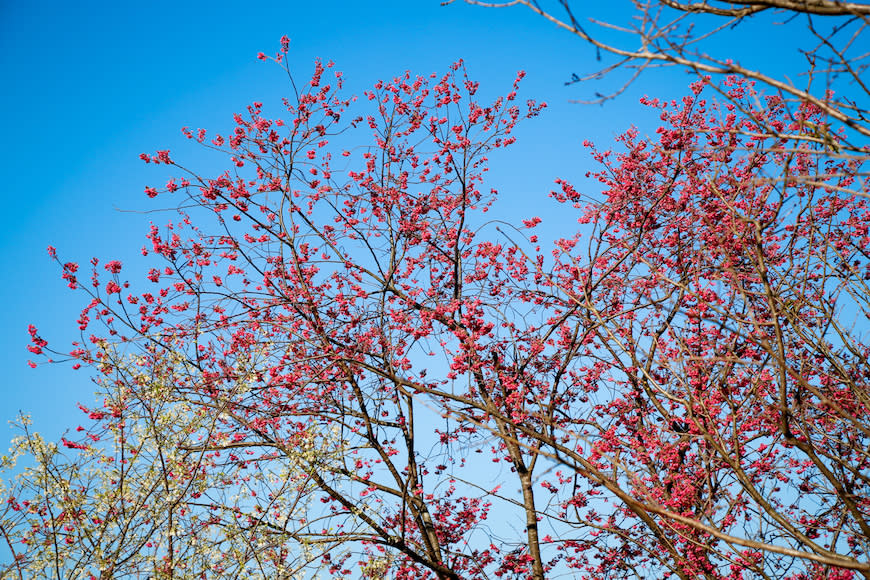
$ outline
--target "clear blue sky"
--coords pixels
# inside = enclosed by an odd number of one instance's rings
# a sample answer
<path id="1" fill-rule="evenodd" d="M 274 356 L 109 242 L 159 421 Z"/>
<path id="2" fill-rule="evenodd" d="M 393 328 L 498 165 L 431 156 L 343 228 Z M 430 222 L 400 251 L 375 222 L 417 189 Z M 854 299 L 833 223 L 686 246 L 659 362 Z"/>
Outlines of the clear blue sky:
<path id="1" fill-rule="evenodd" d="M 334 60 L 347 77 L 349 90 L 358 94 L 374 82 L 409 70 L 421 74 L 443 70 L 460 56 L 488 95 L 506 89 L 519 68 L 528 72 L 523 95 L 549 102 L 549 111 L 520 130 L 518 145 L 497 158 L 490 178 L 505 196 L 494 211 L 512 219 L 536 214 L 555 223 L 570 223 L 546 197 L 554 177 L 566 177 L 589 189 L 580 177 L 593 166 L 580 144 L 586 138 L 605 144 L 633 123 L 648 129 L 656 118 L 637 104 L 640 89 L 602 108 L 569 104 L 577 89 L 562 86 L 571 73 L 593 69 L 594 53 L 585 45 L 523 9 L 487 10 L 458 3 L 442 8 L 437 0 L 200 1 L 98 2 L 19 2 L 0 0 L 0 51 L 4 87 L 0 94 L 3 118 L 0 245 L 3 271 L 0 346 L 3 374 L 0 384 L 0 420 L 12 419 L 19 409 L 33 415 L 36 428 L 53 439 L 80 420 L 74 402 L 91 403 L 94 390 L 87 375 L 60 364 L 28 368 L 27 325 L 35 324 L 49 344 L 64 350 L 76 336 L 76 320 L 85 296 L 68 290 L 45 252 L 50 243 L 63 259 L 85 263 L 93 256 L 135 262 L 150 220 L 165 223 L 171 215 L 142 213 L 164 207 L 142 194 L 143 186 L 162 183 L 163 174 L 138 160 L 138 154 L 168 148 L 178 160 L 196 160 L 201 152 L 178 131 L 183 126 L 223 131 L 231 125 L 231 115 L 254 100 L 276 105 L 287 85 L 278 67 L 256 60 L 257 52 L 273 53 L 284 33 L 292 39 L 290 61 L 304 79 L 315 57 Z M 646 77 L 641 92 L 668 97 L 683 94 L 688 77 L 671 74 Z M 0 428 L 0 446 L 11 433 Z"/>

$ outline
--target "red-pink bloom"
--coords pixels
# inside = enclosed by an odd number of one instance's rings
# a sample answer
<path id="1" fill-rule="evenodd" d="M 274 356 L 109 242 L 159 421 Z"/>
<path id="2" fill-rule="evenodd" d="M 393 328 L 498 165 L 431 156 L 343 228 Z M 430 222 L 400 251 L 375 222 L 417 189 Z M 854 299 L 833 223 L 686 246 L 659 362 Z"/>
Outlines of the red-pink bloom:
<path id="1" fill-rule="evenodd" d="M 69 440 L 64 437 L 62 437 L 61 441 L 64 446 L 71 449 L 85 450 L 87 449 L 87 445 L 76 442 Z"/>

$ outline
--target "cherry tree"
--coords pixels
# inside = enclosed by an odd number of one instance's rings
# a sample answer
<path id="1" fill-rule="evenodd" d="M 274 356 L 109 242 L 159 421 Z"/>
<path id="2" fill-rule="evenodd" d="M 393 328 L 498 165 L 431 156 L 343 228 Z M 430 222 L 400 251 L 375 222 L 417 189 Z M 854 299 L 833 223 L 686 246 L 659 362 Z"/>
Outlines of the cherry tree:
<path id="1" fill-rule="evenodd" d="M 564 438 L 550 449 L 568 469 L 551 484 L 554 493 L 565 493 L 564 483 L 580 474 L 594 487 L 597 503 L 573 480 L 568 512 L 590 532 L 587 541 L 577 543 L 573 557 L 591 574 L 602 572 L 601 563 L 636 562 L 682 577 L 837 577 L 868 576 L 868 371 L 866 332 L 870 274 L 866 172 L 855 158 L 833 159 L 824 145 L 767 135 L 767 124 L 799 136 L 825 113 L 810 103 L 790 112 L 779 97 L 760 97 L 744 79 L 727 79 L 729 103 L 720 107 L 702 99 L 703 81 L 681 102 L 646 101 L 663 112 L 657 140 L 641 139 L 635 130 L 620 137 L 622 152 L 596 152 L 605 169 L 594 176 L 604 185 L 604 200 L 590 204 L 566 181 L 554 195 L 560 203 L 573 204 L 592 230 L 585 252 L 578 252 L 580 235 L 558 241 L 554 268 L 540 271 L 535 296 L 552 310 L 548 331 L 561 338 L 554 353 L 587 406 L 584 414 L 575 406 L 557 424 Z M 612 538 L 607 561 L 591 542 L 604 536 Z M 600 497 L 617 508 L 601 513 Z"/>
<path id="2" fill-rule="evenodd" d="M 40 461 L 8 496 L 2 528 L 16 556 L 11 572 L 233 576 L 416 578 L 543 578 L 567 573 L 592 578 L 833 578 L 870 577 L 870 530 L 867 318 L 870 274 L 866 169 L 858 157 L 832 155 L 836 141 L 789 138 L 809 135 L 828 113 L 809 100 L 794 108 L 782 98 L 762 95 L 744 78 L 695 82 L 682 102 L 645 101 L 662 119 L 655 139 L 629 129 L 613 150 L 598 150 L 600 194 L 582 194 L 579 185 L 558 179 L 552 202 L 578 217 L 578 231 L 545 246 L 538 216 L 511 227 L 498 220 L 497 193 L 485 182 L 488 156 L 512 143 L 517 122 L 539 114 L 544 105 L 517 99 L 519 75 L 507 95 L 484 105 L 460 62 L 440 76 L 404 76 L 376 84 L 360 103 L 342 95 L 342 75 L 320 61 L 304 86 L 293 80 L 281 117 L 271 118 L 254 102 L 226 136 L 185 129 L 186 136 L 226 157 L 228 169 L 216 175 L 199 174 L 165 150 L 141 157 L 176 173 L 162 188 L 146 187 L 146 195 L 177 204 L 179 219 L 151 229 L 143 253 L 153 261 L 144 290 L 133 287 L 121 262 L 93 260 L 88 275 L 50 249 L 68 285 L 91 296 L 78 321 L 83 336 L 68 356 L 98 374 L 104 404 L 83 409 L 92 423 L 54 449 L 27 431 L 21 443 Z M 36 356 L 53 352 L 34 327 L 30 349 Z M 271 59 L 286 68 L 287 40 Z M 727 93 L 723 105 L 708 96 L 717 88 Z"/>
<path id="3" fill-rule="evenodd" d="M 163 427 L 154 427 L 153 455 L 173 454 L 188 470 L 166 468 L 185 490 L 196 490 L 191 517 L 240 517 L 247 538 L 280 537 L 302 550 L 320 549 L 318 563 L 334 576 L 352 568 L 377 578 L 391 570 L 398 577 L 471 578 L 514 563 L 496 558 L 502 546 L 472 540 L 487 516 L 489 489 L 469 488 L 448 473 L 464 464 L 450 420 L 439 433 L 433 423 L 441 419 L 411 386 L 427 371 L 413 364 L 445 366 L 458 331 L 435 326 L 465 317 L 479 300 L 463 288 L 464 265 L 475 247 L 471 215 L 488 209 L 495 192 L 481 190 L 488 152 L 509 145 L 518 119 L 538 115 L 541 105 L 516 102 L 517 79 L 510 94 L 485 107 L 473 101 L 477 88 L 458 63 L 441 77 L 400 77 L 367 93 L 370 114 L 351 118 L 351 99 L 340 96 L 341 75 L 318 61 L 312 78 L 285 101 L 286 119 L 266 119 L 255 102 L 229 135 L 206 138 L 205 131 L 185 135 L 227 155 L 233 168 L 215 177 L 202 176 L 175 163 L 166 151 L 141 156 L 146 162 L 171 165 L 183 172 L 161 189 L 145 188 L 148 196 L 184 195 L 178 222 L 151 229 L 146 253 L 159 260 L 147 277 L 154 291 L 130 292 L 119 261 L 93 262 L 90 280 L 82 281 L 77 263 L 61 263 L 68 286 L 87 291 L 92 298 L 78 320 L 84 337 L 69 355 L 106 375 L 104 382 L 125 395 L 119 409 L 142 406 L 141 418 L 173 422 L 172 417 L 152 410 L 154 397 L 165 397 L 190 426 L 173 425 L 179 436 L 159 440 Z M 261 500 L 236 499 L 264 474 L 290 472 L 288 493 L 271 493 Z M 313 488 L 323 509 L 305 518 L 278 506 L 298 504 L 285 495 L 308 497 Z M 128 421 L 109 414 L 97 424 L 117 430 Z M 33 328 L 31 351 L 40 355 L 48 346 Z M 371 146 L 349 142 L 349 134 L 370 134 Z M 287 41 L 272 59 L 284 64 Z M 349 143 L 346 149 L 329 147 L 330 138 Z M 221 501 L 226 485 L 238 492 Z M 159 389 L 151 376 L 160 368 Z M 171 562 L 182 556 L 168 548 Z M 440 378 L 438 389 L 455 380 Z M 255 563 L 245 556 L 239 566 Z"/>

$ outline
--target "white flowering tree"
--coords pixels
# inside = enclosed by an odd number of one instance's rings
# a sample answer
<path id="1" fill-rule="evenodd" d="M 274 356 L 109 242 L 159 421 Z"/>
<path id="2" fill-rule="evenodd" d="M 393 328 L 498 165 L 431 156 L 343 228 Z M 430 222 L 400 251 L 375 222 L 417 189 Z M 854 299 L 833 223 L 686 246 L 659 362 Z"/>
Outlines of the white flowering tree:
<path id="1" fill-rule="evenodd" d="M 312 485 L 306 472 L 330 457 L 314 447 L 313 434 L 290 450 L 270 449 L 259 455 L 247 448 L 247 457 L 236 457 L 230 441 L 217 447 L 202 444 L 228 416 L 220 409 L 193 405 L 167 386 L 196 380 L 196 374 L 179 359 L 165 358 L 154 364 L 118 354 L 105 342 L 98 346 L 107 374 L 98 382 L 105 400 L 101 408 L 81 408 L 92 424 L 78 428 L 79 437 L 63 437 L 59 444 L 45 441 L 22 416 L 15 425 L 20 432 L 3 464 L 7 471 L 18 473 L 0 489 L 4 501 L 0 515 L 0 529 L 11 557 L 0 571 L 1 578 L 200 578 L 307 578 L 317 573 L 322 552 L 339 553 L 327 527 L 311 528 L 307 513 Z M 237 383 L 238 390 L 246 389 L 244 376 Z"/>

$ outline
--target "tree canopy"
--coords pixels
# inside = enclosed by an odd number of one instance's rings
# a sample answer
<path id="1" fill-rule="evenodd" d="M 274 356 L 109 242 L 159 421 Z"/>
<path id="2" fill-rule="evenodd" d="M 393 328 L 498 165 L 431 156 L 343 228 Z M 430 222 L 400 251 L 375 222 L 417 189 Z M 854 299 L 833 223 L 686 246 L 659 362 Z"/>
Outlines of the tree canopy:
<path id="1" fill-rule="evenodd" d="M 28 455 L 24 470 L 4 488 L 0 526 L 11 554 L 2 577 L 163 578 L 544 578 L 567 574 L 588 578 L 870 578 L 870 348 L 865 331 L 870 309 L 870 209 L 861 128 L 832 129 L 832 102 L 762 90 L 750 75 L 695 79 L 680 101 L 643 100 L 661 116 L 654 138 L 629 128 L 612 147 L 585 143 L 601 168 L 590 175 L 602 192 L 557 178 L 550 198 L 579 223 L 551 244 L 539 237 L 546 226 L 533 210 L 518 224 L 500 220 L 497 192 L 487 184 L 488 159 L 513 144 L 516 124 L 534 121 L 546 105 L 519 97 L 522 72 L 502 97 L 484 103 L 461 61 L 437 76 L 404 75 L 377 84 L 358 101 L 346 95 L 332 63 L 316 62 L 310 80 L 292 78 L 279 116 L 255 101 L 223 135 L 184 130 L 189 139 L 224 156 L 224 171 L 202 174 L 166 150 L 141 155 L 144 162 L 168 167 L 176 176 L 144 193 L 177 206 L 178 218 L 151 227 L 144 252 L 153 265 L 143 280 L 131 281 L 121 261 L 93 259 L 86 269 L 48 248 L 69 287 L 88 296 L 78 322 L 83 337 L 70 350 L 55 349 L 31 326 L 33 355 L 63 356 L 97 376 L 100 402 L 81 407 L 88 423 L 58 444 L 46 443 L 23 419 L 13 456 Z M 269 59 L 289 71 L 287 38 Z"/>

